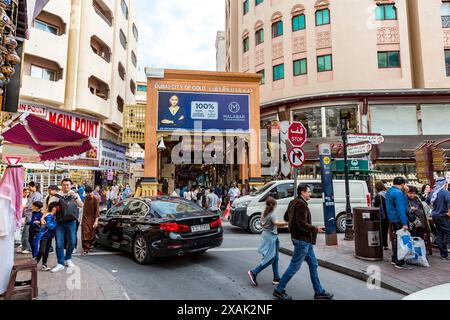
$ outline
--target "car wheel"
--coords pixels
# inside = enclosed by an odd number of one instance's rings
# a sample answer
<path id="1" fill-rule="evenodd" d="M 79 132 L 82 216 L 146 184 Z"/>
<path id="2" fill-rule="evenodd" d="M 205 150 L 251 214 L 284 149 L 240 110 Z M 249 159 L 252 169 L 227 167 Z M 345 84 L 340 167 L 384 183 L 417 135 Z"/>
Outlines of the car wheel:
<path id="1" fill-rule="evenodd" d="M 144 235 L 137 235 L 134 240 L 133 243 L 133 257 L 135 261 L 139 264 L 145 265 L 151 263 L 153 260 L 150 253 L 149 243 L 147 239 Z"/>
<path id="2" fill-rule="evenodd" d="M 263 230 L 263 229 L 261 225 L 260 216 L 261 215 L 257 214 L 253 216 L 252 216 L 249 222 L 249 229 L 251 233 L 256 234 L 261 234 Z"/>
<path id="3" fill-rule="evenodd" d="M 338 233 L 345 233 L 346 227 L 346 214 L 343 213 L 339 215 L 336 220 L 336 226 Z"/>

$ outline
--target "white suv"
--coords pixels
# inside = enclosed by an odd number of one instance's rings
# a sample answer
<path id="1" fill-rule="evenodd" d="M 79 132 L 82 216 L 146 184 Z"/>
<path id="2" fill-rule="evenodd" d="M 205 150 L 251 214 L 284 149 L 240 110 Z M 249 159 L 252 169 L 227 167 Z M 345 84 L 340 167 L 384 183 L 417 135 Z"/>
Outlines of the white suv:
<path id="1" fill-rule="evenodd" d="M 231 224 L 242 228 L 248 230 L 252 233 L 262 233 L 262 228 L 260 222 L 260 216 L 265 208 L 265 202 L 269 196 L 275 198 L 277 202 L 277 206 L 275 210 L 275 216 L 277 220 L 282 221 L 289 204 L 293 200 L 294 188 L 294 180 L 283 180 L 281 181 L 274 181 L 267 184 L 255 193 L 236 199 L 231 208 Z M 309 203 L 309 207 L 312 215 L 312 224 L 318 226 L 324 226 L 323 199 L 323 191 L 321 181 L 310 180 L 306 181 L 299 181 L 298 184 L 306 184 L 310 186 L 312 193 L 312 197 Z M 346 205 L 345 188 L 345 180 L 333 180 L 335 198 L 336 224 L 338 232 L 345 232 Z M 371 198 L 366 181 L 352 180 L 350 183 L 350 190 L 351 204 L 352 208 L 359 207 L 371 207 Z"/>

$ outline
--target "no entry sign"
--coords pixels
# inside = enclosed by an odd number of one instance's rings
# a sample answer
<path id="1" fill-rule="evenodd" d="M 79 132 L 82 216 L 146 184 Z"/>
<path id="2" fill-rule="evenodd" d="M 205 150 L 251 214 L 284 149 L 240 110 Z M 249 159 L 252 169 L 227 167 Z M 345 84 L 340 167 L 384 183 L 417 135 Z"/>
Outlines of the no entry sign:
<path id="1" fill-rule="evenodd" d="M 291 149 L 289 153 L 289 160 L 291 164 L 294 168 L 300 169 L 304 164 L 306 160 L 305 153 L 302 148 L 298 147 L 295 147 Z"/>
<path id="2" fill-rule="evenodd" d="M 306 133 L 306 129 L 302 123 L 300 122 L 293 122 L 290 126 L 288 130 L 288 138 L 291 143 L 294 147 L 302 147 L 306 142 L 307 137 Z"/>

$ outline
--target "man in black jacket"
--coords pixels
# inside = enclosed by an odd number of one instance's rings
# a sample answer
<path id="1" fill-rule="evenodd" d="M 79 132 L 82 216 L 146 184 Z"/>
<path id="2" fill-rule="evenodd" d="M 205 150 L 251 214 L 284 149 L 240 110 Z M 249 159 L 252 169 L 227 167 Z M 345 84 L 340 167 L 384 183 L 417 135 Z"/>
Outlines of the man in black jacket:
<path id="1" fill-rule="evenodd" d="M 308 185 L 300 185 L 298 188 L 298 198 L 294 199 L 290 204 L 284 218 L 289 224 L 289 228 L 294 246 L 294 253 L 290 265 L 281 279 L 273 294 L 276 297 L 282 300 L 292 300 L 292 297 L 287 294 L 285 290 L 287 284 L 295 274 L 299 271 L 304 260 L 308 263 L 311 279 L 315 293 L 314 298 L 320 300 L 329 300 L 333 298 L 333 295 L 325 291 L 321 286 L 318 275 L 318 264 L 313 247 L 316 243 L 317 233 L 324 233 L 323 228 L 317 228 L 311 224 L 311 214 L 307 203 L 311 197 L 311 191 Z"/>

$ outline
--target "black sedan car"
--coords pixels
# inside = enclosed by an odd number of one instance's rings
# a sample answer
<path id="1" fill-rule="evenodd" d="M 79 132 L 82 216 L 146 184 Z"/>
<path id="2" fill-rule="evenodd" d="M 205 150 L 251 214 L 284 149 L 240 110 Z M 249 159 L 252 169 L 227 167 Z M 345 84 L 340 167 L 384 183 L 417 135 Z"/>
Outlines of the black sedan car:
<path id="1" fill-rule="evenodd" d="M 140 198 L 128 199 L 118 204 L 109 210 L 102 213 L 99 220 L 98 235 L 98 244 L 111 247 L 131 253 L 138 264 L 149 264 L 156 258 L 177 255 L 181 256 L 187 253 L 201 254 L 212 248 L 221 246 L 223 239 L 223 230 L 220 216 L 207 211 L 193 202 L 178 198 L 166 197 L 155 197 L 151 198 Z"/>

